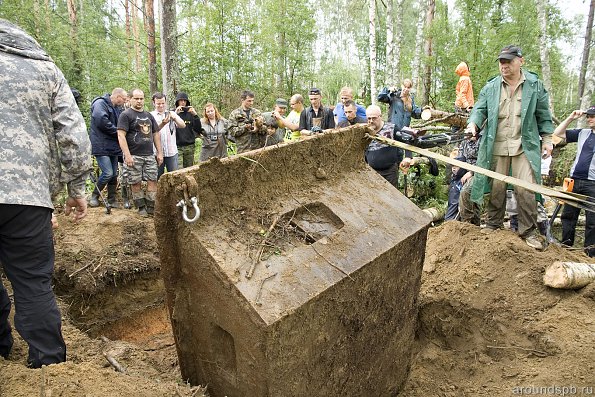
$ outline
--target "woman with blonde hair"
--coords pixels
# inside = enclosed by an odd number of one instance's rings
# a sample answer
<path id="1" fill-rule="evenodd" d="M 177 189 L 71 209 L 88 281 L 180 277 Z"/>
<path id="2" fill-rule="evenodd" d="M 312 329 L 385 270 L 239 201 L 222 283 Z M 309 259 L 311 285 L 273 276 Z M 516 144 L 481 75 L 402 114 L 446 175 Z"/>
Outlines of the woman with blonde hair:
<path id="1" fill-rule="evenodd" d="M 213 157 L 223 158 L 227 156 L 227 147 L 228 125 L 227 120 L 222 117 L 215 105 L 211 103 L 207 103 L 203 109 L 203 118 L 201 119 L 202 127 L 201 137 L 202 141 L 202 146 L 199 159 L 201 162 Z"/>
<path id="2" fill-rule="evenodd" d="M 389 112 L 388 121 L 392 123 L 400 130 L 404 127 L 410 126 L 411 118 L 420 118 L 422 109 L 415 104 L 414 95 L 411 93 L 412 83 L 411 79 L 404 79 L 400 89 L 393 87 L 384 87 L 378 95 L 378 101 L 389 104 Z"/>

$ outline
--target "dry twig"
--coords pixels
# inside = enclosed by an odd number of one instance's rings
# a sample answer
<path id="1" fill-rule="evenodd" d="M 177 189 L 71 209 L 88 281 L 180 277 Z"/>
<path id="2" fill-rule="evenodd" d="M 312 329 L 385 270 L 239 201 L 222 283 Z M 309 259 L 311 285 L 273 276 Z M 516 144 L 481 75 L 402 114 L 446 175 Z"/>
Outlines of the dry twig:
<path id="1" fill-rule="evenodd" d="M 268 276 L 261 280 L 258 291 L 255 299 L 255 303 L 258 305 L 261 305 L 260 298 L 261 298 L 262 290 L 264 283 L 268 280 L 276 276 L 279 273 L 275 273 L 273 274 Z"/>
<path id="2" fill-rule="evenodd" d="M 280 216 L 277 216 L 274 220 L 269 228 L 265 234 L 263 239 L 259 245 L 258 253 L 251 266 L 245 274 L 246 278 L 250 279 L 253 275 L 256 266 L 258 262 L 260 262 L 263 251 L 267 242 L 267 238 L 274 228 L 280 219 Z"/>

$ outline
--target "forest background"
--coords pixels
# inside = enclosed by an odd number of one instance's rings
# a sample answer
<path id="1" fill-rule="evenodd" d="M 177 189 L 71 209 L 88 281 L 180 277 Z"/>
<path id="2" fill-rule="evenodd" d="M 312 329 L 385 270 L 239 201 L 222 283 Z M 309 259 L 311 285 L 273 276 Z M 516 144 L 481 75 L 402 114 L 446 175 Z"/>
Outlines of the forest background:
<path id="1" fill-rule="evenodd" d="M 199 113 L 206 102 L 214 102 L 225 116 L 239 105 L 239 93 L 248 88 L 256 93 L 256 108 L 271 110 L 275 98 L 307 93 L 308 88 L 315 86 L 323 91 L 324 104 L 337 103 L 340 87 L 348 85 L 355 89 L 358 102 L 367 105 L 374 102 L 377 91 L 385 85 L 399 85 L 404 78 L 413 78 L 417 104 L 452 111 L 457 77 L 453 70 L 461 60 L 470 65 L 476 95 L 488 79 L 498 74 L 496 55 L 505 44 L 522 46 L 527 69 L 537 72 L 549 86 L 554 114 L 560 120 L 573 110 L 594 103 L 595 58 L 592 35 L 594 0 L 575 0 L 569 3 L 546 0 L 456 0 L 447 2 L 440 0 L 308 0 L 289 3 L 284 0 L 146 0 L 0 0 L 0 16 L 19 25 L 35 37 L 62 69 L 70 84 L 81 92 L 84 98 L 83 115 L 93 97 L 109 92 L 115 87 L 144 89 L 147 97 L 154 91 L 165 91 L 171 100 L 176 92 L 185 90 Z M 560 7 L 575 7 L 573 19 L 567 18 Z"/>

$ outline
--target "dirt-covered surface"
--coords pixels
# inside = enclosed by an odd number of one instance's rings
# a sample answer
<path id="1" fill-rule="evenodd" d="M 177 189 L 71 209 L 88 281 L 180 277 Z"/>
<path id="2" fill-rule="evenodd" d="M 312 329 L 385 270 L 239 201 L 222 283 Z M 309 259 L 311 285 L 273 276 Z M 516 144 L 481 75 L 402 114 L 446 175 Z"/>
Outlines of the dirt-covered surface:
<path id="1" fill-rule="evenodd" d="M 546 387 L 575 387 L 575 395 L 595 394 L 595 284 L 577 291 L 553 290 L 542 285 L 544 267 L 557 260 L 590 261 L 579 251 L 569 251 L 552 245 L 544 252 L 535 251 L 510 231 L 501 231 L 488 235 L 481 234 L 477 227 L 456 222 L 449 222 L 430 229 L 419 302 L 420 308 L 416 347 L 410 377 L 400 396 L 505 396 L 535 394 L 547 395 Z M 78 225 L 58 215 L 60 226 L 55 232 L 56 250 L 56 287 L 64 320 L 63 331 L 68 350 L 68 362 L 36 370 L 26 369 L 26 345 L 17 335 L 14 349 L 7 361 L 0 359 L 0 396 L 203 396 L 203 390 L 185 384 L 181 378 L 172 334 L 164 304 L 163 286 L 159 278 L 159 264 L 152 219 L 139 218 L 133 210 L 114 210 L 110 216 L 100 209 L 91 209 L 88 218 Z M 107 358 L 124 368 L 120 374 Z"/>

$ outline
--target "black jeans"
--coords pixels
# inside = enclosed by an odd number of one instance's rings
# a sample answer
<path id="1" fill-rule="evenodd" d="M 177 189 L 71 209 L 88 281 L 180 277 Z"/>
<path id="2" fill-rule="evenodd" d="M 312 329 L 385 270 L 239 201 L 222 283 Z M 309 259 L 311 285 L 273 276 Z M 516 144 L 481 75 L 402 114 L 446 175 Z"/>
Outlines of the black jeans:
<path id="1" fill-rule="evenodd" d="M 561 216 L 562 224 L 562 243 L 571 247 L 574 243 L 576 225 L 581 209 L 568 205 L 564 205 Z M 585 234 L 584 241 L 584 247 L 592 247 L 586 249 L 585 252 L 591 257 L 595 256 L 595 225 L 595 213 L 585 210 L 586 214 Z M 573 192 L 585 195 L 592 199 L 595 199 L 595 181 L 580 179 L 574 179 L 574 183 Z"/>
<path id="2" fill-rule="evenodd" d="M 13 288 L 15 308 L 15 328 L 29 346 L 28 365 L 34 368 L 65 361 L 66 357 L 66 348 L 61 331 L 61 317 L 51 285 L 54 266 L 54 250 L 51 223 L 52 210 L 48 208 L 20 205 L 0 204 L 0 262 Z M 10 308 L 10 302 L 4 286 L 0 282 L 0 346 L 8 346 L 11 341 L 9 324 L 7 319 Z"/>

